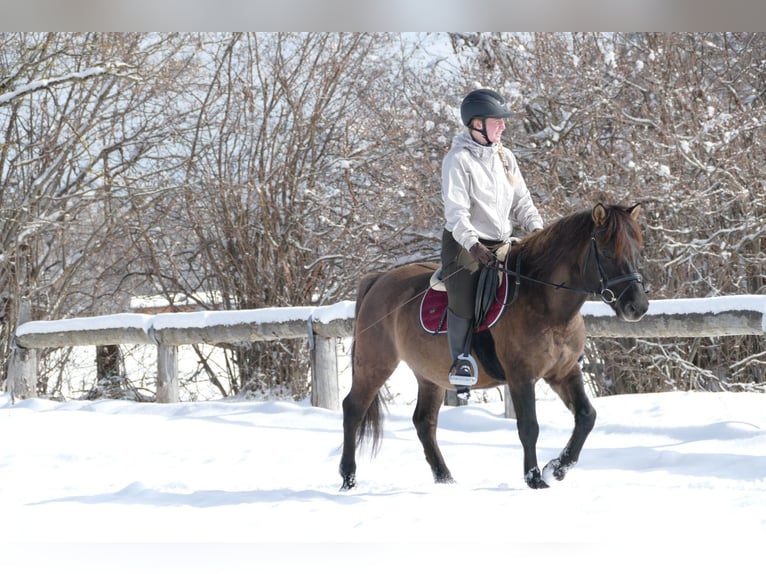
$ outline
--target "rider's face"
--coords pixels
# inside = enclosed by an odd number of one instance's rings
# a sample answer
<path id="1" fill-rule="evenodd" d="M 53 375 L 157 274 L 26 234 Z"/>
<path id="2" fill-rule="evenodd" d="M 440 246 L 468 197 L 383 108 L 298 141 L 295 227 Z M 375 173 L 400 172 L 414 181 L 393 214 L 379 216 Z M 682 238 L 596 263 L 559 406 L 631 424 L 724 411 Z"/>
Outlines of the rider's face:
<path id="1" fill-rule="evenodd" d="M 500 141 L 502 134 L 506 127 L 505 120 L 502 118 L 486 118 L 486 130 L 488 138 L 491 143 L 497 143 Z"/>

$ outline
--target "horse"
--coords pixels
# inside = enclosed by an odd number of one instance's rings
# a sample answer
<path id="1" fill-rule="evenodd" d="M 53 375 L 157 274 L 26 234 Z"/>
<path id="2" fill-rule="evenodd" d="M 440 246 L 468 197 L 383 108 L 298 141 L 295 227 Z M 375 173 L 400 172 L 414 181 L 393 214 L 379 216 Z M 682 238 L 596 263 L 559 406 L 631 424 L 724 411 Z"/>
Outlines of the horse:
<path id="1" fill-rule="evenodd" d="M 473 388 L 482 389 L 508 385 L 517 420 L 517 431 L 523 450 L 523 477 L 531 489 L 548 488 L 554 479 L 561 481 L 576 463 L 596 419 L 596 412 L 585 392 L 580 361 L 584 351 L 586 333 L 580 309 L 589 296 L 598 296 L 612 308 L 619 320 L 638 321 L 648 312 L 649 300 L 638 266 L 644 241 L 638 221 L 640 203 L 629 207 L 599 203 L 592 208 L 565 216 L 514 243 L 500 269 L 513 282 L 513 297 L 493 327 L 473 334 L 472 351 L 478 358 L 478 380 Z M 419 304 L 438 265 L 422 261 L 364 275 L 358 284 L 351 355 L 352 385 L 343 402 L 343 445 L 339 470 L 344 491 L 357 486 L 355 454 L 364 442 L 370 442 L 373 456 L 377 453 L 382 435 L 384 405 L 380 390 L 402 360 L 410 367 L 418 383 L 418 393 L 412 421 L 436 483 L 455 482 L 436 441 L 438 415 L 447 390 L 454 389 L 447 377 L 452 361 L 446 336 L 428 334 L 419 322 Z M 535 407 L 535 383 L 543 378 L 574 416 L 573 432 L 560 454 L 540 470 L 536 450 L 539 428 Z"/>

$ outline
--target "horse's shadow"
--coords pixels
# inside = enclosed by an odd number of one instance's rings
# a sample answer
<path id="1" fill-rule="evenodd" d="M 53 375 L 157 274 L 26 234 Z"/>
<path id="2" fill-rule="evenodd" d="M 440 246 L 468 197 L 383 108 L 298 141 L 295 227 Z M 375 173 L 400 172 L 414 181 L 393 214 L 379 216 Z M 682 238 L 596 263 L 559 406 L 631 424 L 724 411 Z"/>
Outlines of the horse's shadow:
<path id="1" fill-rule="evenodd" d="M 202 490 L 186 492 L 180 492 L 147 486 L 140 482 L 134 482 L 115 492 L 69 496 L 28 503 L 29 507 L 63 503 L 76 503 L 90 505 L 113 504 L 174 508 L 178 507 L 207 508 L 259 504 L 278 504 L 284 502 L 330 502 L 345 506 L 361 504 L 372 498 L 382 498 L 406 494 L 426 497 L 434 494 L 435 490 L 449 489 L 456 487 L 473 491 L 504 492 L 526 490 L 520 487 L 516 488 L 506 483 L 501 483 L 497 486 L 480 486 L 474 487 L 464 484 L 420 484 L 409 487 L 399 485 L 370 490 L 364 489 L 351 493 L 335 490 L 328 485 L 328 490 L 283 488 L 230 491 L 224 490 Z"/>
<path id="2" fill-rule="evenodd" d="M 309 489 L 299 490 L 289 488 L 273 489 L 260 489 L 237 491 L 213 490 L 202 490 L 185 493 L 179 492 L 170 492 L 155 488 L 148 487 L 136 482 L 116 492 L 99 494 L 64 497 L 29 503 L 30 506 L 37 506 L 61 503 L 76 503 L 92 505 L 107 504 L 142 505 L 157 507 L 181 507 L 206 508 L 265 503 L 272 504 L 287 501 L 307 502 L 330 501 L 345 505 L 360 503 L 361 499 L 342 494 Z"/>

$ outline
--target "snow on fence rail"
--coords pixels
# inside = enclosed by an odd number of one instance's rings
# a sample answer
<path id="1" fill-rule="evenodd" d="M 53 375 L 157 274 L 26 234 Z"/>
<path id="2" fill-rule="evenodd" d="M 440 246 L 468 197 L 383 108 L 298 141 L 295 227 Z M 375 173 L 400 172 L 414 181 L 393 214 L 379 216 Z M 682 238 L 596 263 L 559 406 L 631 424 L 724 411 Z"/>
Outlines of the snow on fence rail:
<path id="1" fill-rule="evenodd" d="M 17 327 L 8 378 L 9 391 L 16 397 L 34 396 L 36 385 L 36 349 L 47 348 L 133 344 L 157 345 L 158 351 L 157 399 L 161 402 L 178 401 L 177 346 L 201 343 L 213 344 L 298 338 L 308 338 L 311 355 L 312 389 L 312 405 L 337 410 L 340 405 L 338 394 L 337 339 L 351 337 L 353 327 L 354 301 L 345 301 L 333 305 L 316 307 L 271 308 L 254 310 L 190 312 L 154 315 L 130 313 L 49 321 L 25 321 Z M 651 300 L 649 312 L 640 322 L 629 323 L 618 320 L 608 306 L 600 302 L 589 302 L 582 308 L 588 336 L 609 338 L 694 337 L 738 335 L 763 335 L 766 331 L 766 295 L 745 295 L 695 299 Z"/>

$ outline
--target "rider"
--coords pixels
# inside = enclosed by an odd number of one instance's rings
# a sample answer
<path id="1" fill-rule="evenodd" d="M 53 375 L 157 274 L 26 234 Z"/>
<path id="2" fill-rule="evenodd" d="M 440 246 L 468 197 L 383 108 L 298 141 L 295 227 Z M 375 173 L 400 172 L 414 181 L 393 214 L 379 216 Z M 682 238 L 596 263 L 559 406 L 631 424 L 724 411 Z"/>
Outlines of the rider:
<path id="1" fill-rule="evenodd" d="M 445 226 L 442 238 L 441 253 L 442 274 L 448 295 L 448 340 L 453 362 L 449 375 L 450 382 L 457 387 L 458 395 L 467 398 L 469 387 L 476 382 L 476 364 L 466 346 L 474 322 L 474 305 L 480 268 L 494 261 L 496 249 L 510 241 L 514 222 L 528 233 L 543 228 L 543 221 L 532 200 L 513 154 L 502 146 L 500 139 L 506 126 L 505 119 L 513 115 L 502 96 L 492 89 L 476 89 L 464 97 L 461 106 L 461 119 L 468 130 L 455 137 L 442 165 L 442 194 L 444 205 Z"/>

